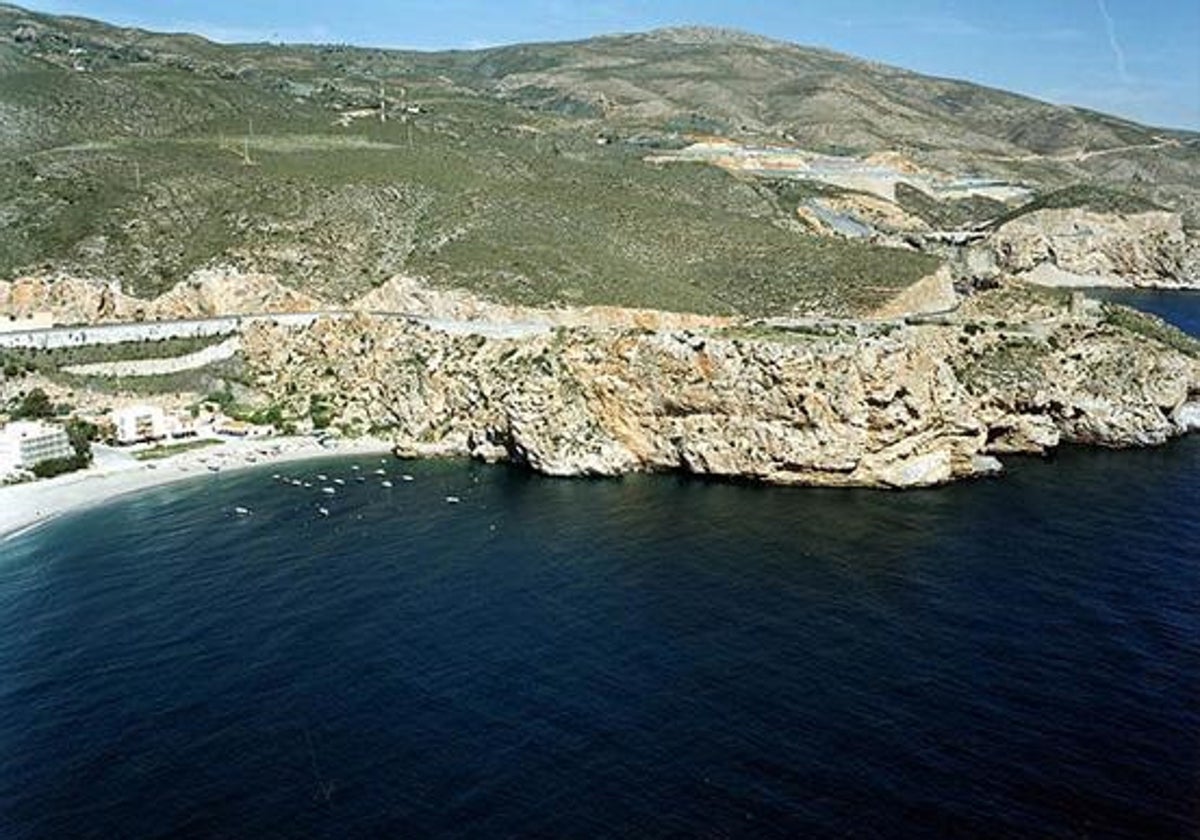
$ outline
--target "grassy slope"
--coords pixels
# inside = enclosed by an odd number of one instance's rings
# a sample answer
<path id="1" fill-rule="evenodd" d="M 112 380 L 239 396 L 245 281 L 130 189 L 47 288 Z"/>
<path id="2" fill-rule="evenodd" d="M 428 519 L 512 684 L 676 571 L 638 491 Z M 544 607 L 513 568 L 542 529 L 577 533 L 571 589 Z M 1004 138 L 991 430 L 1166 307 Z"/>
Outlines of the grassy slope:
<path id="1" fill-rule="evenodd" d="M 770 192 L 704 167 L 652 168 L 632 144 L 597 145 L 600 131 L 666 137 L 680 127 L 796 133 L 816 147 L 911 144 L 918 149 L 942 137 L 964 146 L 1057 148 L 1071 132 L 1061 125 L 1057 139 L 1010 137 L 1026 117 L 1051 107 L 1015 97 L 766 42 L 655 35 L 458 53 L 418 54 L 330 47 L 219 46 L 190 36 L 161 36 L 0 8 L 0 224 L 0 278 L 45 265 L 122 279 L 132 292 L 159 293 L 197 268 L 219 262 L 274 272 L 290 283 L 339 301 L 361 293 L 401 270 L 521 303 L 608 303 L 706 312 L 863 311 L 935 267 L 928 257 L 799 234 Z M 422 105 L 413 122 L 362 120 L 347 128 L 333 126 L 336 110 L 375 103 L 379 78 L 386 78 L 393 109 L 402 100 Z M 42 27 L 35 42 L 4 40 L 23 19 Z M 71 71 L 66 49 L 84 44 L 88 73 Z M 1104 124 L 1115 138 L 1137 141 L 1145 130 Z M 1088 118 L 1075 112 L 1051 109 L 1071 125 Z M 240 155 L 250 132 L 252 167 Z"/>

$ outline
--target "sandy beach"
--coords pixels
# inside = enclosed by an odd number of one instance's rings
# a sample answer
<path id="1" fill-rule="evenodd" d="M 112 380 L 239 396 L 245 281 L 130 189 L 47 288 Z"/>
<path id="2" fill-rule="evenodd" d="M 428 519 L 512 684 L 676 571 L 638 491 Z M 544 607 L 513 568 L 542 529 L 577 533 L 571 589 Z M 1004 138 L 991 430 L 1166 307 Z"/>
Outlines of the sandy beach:
<path id="1" fill-rule="evenodd" d="M 247 440 L 231 440 L 152 461 L 138 461 L 130 452 L 104 447 L 95 447 L 96 462 L 87 470 L 54 478 L 0 488 L 0 543 L 40 526 L 65 513 L 104 503 L 129 494 L 206 475 L 215 467 L 224 472 L 338 455 L 377 454 L 390 452 L 390 442 L 380 439 L 330 440 L 323 444 L 312 437 L 278 437 Z"/>

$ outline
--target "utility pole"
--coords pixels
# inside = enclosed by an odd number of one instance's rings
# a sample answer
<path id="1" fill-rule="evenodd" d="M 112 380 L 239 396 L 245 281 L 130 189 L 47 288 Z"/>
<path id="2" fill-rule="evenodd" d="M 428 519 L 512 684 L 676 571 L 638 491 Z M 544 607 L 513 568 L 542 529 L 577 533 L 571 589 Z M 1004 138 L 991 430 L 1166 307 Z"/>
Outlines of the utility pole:
<path id="1" fill-rule="evenodd" d="M 381 124 L 385 124 L 387 119 L 386 110 L 386 100 L 384 83 L 381 79 L 380 84 L 380 118 Z"/>
<path id="2" fill-rule="evenodd" d="M 402 123 L 406 126 L 407 144 L 410 149 L 413 147 L 413 142 L 412 125 L 410 119 L 408 102 L 407 97 L 407 89 L 402 87 L 400 90 L 401 103 L 400 103 Z"/>
<path id="3" fill-rule="evenodd" d="M 250 142 L 253 132 L 253 124 L 252 118 L 248 120 L 248 133 L 244 139 L 243 148 L 243 165 L 248 166 L 253 166 L 253 161 L 250 155 Z"/>

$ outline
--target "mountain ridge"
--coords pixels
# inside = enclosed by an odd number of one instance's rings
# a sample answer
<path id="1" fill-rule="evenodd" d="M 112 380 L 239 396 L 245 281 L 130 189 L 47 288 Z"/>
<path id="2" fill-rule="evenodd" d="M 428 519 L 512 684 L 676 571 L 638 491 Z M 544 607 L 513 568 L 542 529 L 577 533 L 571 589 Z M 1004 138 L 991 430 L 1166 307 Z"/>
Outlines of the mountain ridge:
<path id="1" fill-rule="evenodd" d="M 827 189 L 796 161 L 869 169 L 882 159 L 921 189 L 976 183 L 1011 184 L 1013 195 L 1044 196 L 1128 191 L 1130 207 L 1149 203 L 1200 223 L 1200 135 L 1152 129 L 1129 121 L 729 29 L 680 26 L 576 41 L 428 52 L 331 45 L 223 45 L 191 34 L 163 34 L 0 6 L 0 280 L 50 270 L 120 282 L 139 295 L 157 295 L 198 271 L 224 266 L 275 275 L 290 285 L 335 301 L 360 296 L 398 273 L 520 304 L 601 304 L 725 313 L 868 310 L 935 269 L 944 252 L 915 253 L 909 230 L 887 232 L 854 242 L 813 223 L 807 203 Z M 759 148 L 778 149 L 783 180 L 719 159 L 661 166 L 646 161 L 715 137 L 737 154 Z M 973 224 L 1020 210 L 1012 198 L 960 206 L 937 194 L 906 208 Z M 861 185 L 852 179 L 835 187 L 852 198 Z"/>

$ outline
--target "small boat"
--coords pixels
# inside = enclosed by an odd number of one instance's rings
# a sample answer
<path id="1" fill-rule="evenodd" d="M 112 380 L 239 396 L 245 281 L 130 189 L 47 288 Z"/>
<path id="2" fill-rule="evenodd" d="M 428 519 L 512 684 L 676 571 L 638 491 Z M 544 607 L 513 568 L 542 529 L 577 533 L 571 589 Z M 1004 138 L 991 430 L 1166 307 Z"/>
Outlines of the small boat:
<path id="1" fill-rule="evenodd" d="M 300 487 L 302 486 L 302 482 L 298 479 L 292 479 L 290 482 L 291 485 L 296 487 Z"/>
<path id="2" fill-rule="evenodd" d="M 332 481 L 335 485 L 344 486 L 346 482 L 342 479 L 338 478 L 336 478 Z"/>
<path id="3" fill-rule="evenodd" d="M 366 479 L 366 478 L 360 475 L 355 477 L 355 481 L 358 483 L 365 483 Z"/>
<path id="4" fill-rule="evenodd" d="M 405 482 L 410 482 L 414 481 L 414 477 L 412 475 L 404 474 L 401 479 Z"/>
<path id="5" fill-rule="evenodd" d="M 449 495 L 451 496 L 446 496 L 445 500 L 449 504 L 458 504 L 462 501 L 458 496 Z"/>
<path id="6" fill-rule="evenodd" d="M 282 479 L 281 478 L 280 474 L 276 473 L 272 475 L 272 480 L 276 481 L 280 481 Z"/>
<path id="7" fill-rule="evenodd" d="M 310 490 L 313 486 L 314 485 L 310 482 L 304 482 L 303 485 L 304 488 L 309 488 Z"/>
<path id="8" fill-rule="evenodd" d="M 336 490 L 332 487 L 322 487 L 322 492 L 327 495 L 336 495 Z"/>
<path id="9" fill-rule="evenodd" d="M 318 474 L 317 476 L 317 480 L 323 482 L 328 480 L 326 475 L 324 474 Z"/>
<path id="10" fill-rule="evenodd" d="M 378 469 L 374 471 L 374 474 L 378 476 L 384 476 L 387 474 L 385 469 Z"/>
<path id="11" fill-rule="evenodd" d="M 381 486 L 384 488 L 391 488 L 394 486 L 392 482 L 388 480 L 381 481 Z"/>
<path id="12" fill-rule="evenodd" d="M 317 512 L 320 516 L 324 517 L 328 517 L 330 515 L 330 511 L 324 507 L 318 507 Z"/>
<path id="13" fill-rule="evenodd" d="M 352 465 L 351 468 L 352 471 L 357 472 L 361 469 L 358 465 Z"/>
<path id="14" fill-rule="evenodd" d="M 251 515 L 252 511 L 248 508 L 241 506 L 237 506 L 234 510 L 235 514 L 242 517 L 249 516 Z"/>

